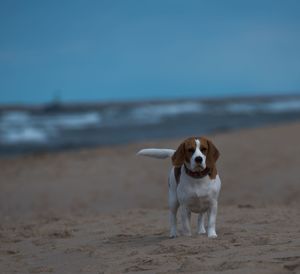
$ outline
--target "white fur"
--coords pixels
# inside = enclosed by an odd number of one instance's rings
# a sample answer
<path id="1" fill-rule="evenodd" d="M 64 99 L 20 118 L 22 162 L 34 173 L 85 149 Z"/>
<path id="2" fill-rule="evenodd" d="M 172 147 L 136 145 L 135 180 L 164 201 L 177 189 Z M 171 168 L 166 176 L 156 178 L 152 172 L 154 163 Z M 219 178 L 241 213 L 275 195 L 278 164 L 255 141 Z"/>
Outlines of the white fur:
<path id="1" fill-rule="evenodd" d="M 194 153 L 191 158 L 190 164 L 189 166 L 187 162 L 187 167 L 191 169 L 191 170 L 195 170 L 199 165 L 202 169 L 204 169 L 206 168 L 206 156 L 201 152 L 200 147 L 201 143 L 200 143 L 199 139 L 195 139 L 196 147 L 196 149 Z M 195 158 L 199 156 L 202 157 L 203 161 L 201 164 L 196 163 Z"/>
<path id="2" fill-rule="evenodd" d="M 186 174 L 184 166 L 181 166 L 181 174 L 179 183 L 176 182 L 174 171 L 172 167 L 169 177 L 169 207 L 170 211 L 169 215 L 170 219 L 170 237 L 177 237 L 177 212 L 180 205 L 181 211 L 181 217 L 183 230 L 183 234 L 187 236 L 191 236 L 191 213 L 198 213 L 198 226 L 197 230 L 198 234 L 202 234 L 206 233 L 205 224 L 205 216 L 207 213 L 208 219 L 207 232 L 209 237 L 217 237 L 215 226 L 216 222 L 219 192 L 221 188 L 221 181 L 218 174 L 214 180 L 207 176 L 200 178 L 193 178 Z M 186 163 L 188 168 L 193 170 L 200 166 L 205 169 L 206 165 L 206 156 L 200 151 L 200 141 L 195 138 L 196 145 L 196 149 L 191 158 L 190 164 Z M 138 152 L 138 155 L 144 155 L 157 158 L 162 158 L 171 157 L 175 151 L 168 149 L 145 149 Z M 195 157 L 200 156 L 204 159 L 201 164 L 195 163 Z"/>
<path id="3" fill-rule="evenodd" d="M 141 155 L 151 157 L 162 159 L 170 157 L 175 153 L 175 150 L 173 149 L 159 149 L 152 148 L 148 149 L 143 149 L 138 152 L 137 155 Z"/>
<path id="4" fill-rule="evenodd" d="M 198 234 L 206 233 L 204 220 L 206 212 L 208 216 L 208 237 L 217 237 L 215 228 L 217 212 L 218 197 L 221 186 L 221 181 L 218 175 L 213 180 L 209 178 L 209 176 L 199 179 L 193 178 L 186 174 L 183 166 L 181 172 L 180 181 L 178 186 L 174 174 L 174 168 L 171 170 L 169 178 L 169 198 L 170 220 L 170 237 L 177 237 L 176 216 L 179 205 L 181 206 L 181 215 L 183 231 L 183 235 L 192 236 L 190 224 L 191 213 L 198 213 Z"/>

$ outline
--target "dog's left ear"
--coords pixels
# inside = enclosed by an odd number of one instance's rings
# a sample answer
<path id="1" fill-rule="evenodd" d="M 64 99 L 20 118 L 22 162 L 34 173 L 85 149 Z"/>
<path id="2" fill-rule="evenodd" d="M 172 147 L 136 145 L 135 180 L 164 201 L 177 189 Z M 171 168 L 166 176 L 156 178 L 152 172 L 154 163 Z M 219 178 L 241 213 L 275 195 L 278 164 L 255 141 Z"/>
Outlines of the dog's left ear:
<path id="1" fill-rule="evenodd" d="M 184 163 L 185 155 L 185 142 L 182 142 L 179 146 L 175 152 L 172 157 L 172 162 L 173 166 L 177 167 L 181 167 Z"/>
<path id="2" fill-rule="evenodd" d="M 218 150 L 214 144 L 209 140 L 207 138 L 208 148 L 208 153 L 207 158 L 208 156 L 209 160 L 215 163 L 216 163 L 220 155 L 220 154 Z"/>
<path id="3" fill-rule="evenodd" d="M 215 179 L 217 174 L 216 163 L 220 155 L 219 151 L 218 150 L 214 144 L 209 140 L 205 138 L 204 138 L 206 141 L 208 146 L 208 150 L 207 154 L 206 163 L 207 166 L 210 170 L 209 175 L 211 179 Z"/>

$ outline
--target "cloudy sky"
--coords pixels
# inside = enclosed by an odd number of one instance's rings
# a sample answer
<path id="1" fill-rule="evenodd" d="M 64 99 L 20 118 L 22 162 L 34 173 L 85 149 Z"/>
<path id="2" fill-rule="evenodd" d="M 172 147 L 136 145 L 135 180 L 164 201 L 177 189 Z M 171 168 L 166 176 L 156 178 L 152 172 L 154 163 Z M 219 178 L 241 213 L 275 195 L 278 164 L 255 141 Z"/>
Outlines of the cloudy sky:
<path id="1" fill-rule="evenodd" d="M 64 102 L 106 100 L 131 100 L 161 98 L 202 97 L 255 94 L 292 93 L 300 90 L 300 0 L 257 0 L 245 1 L 221 0 L 217 1 L 185 0 L 180 1 L 172 0 L 107 0 L 92 1 L 58 0 L 49 1 L 27 0 L 0 0 L 0 103 L 41 103 L 50 101 L 58 95 Z"/>

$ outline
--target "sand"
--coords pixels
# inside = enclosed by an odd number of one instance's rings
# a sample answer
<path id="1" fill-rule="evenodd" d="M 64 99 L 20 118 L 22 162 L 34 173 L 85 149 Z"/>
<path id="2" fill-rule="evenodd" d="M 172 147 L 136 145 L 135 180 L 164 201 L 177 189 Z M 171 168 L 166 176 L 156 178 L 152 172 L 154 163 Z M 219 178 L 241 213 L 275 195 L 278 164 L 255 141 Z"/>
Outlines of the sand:
<path id="1" fill-rule="evenodd" d="M 226 133 L 210 136 L 221 152 L 218 168 L 222 181 L 222 186 L 217 223 L 218 239 L 209 239 L 204 235 L 195 235 L 195 216 L 193 216 L 193 236 L 168 239 L 167 176 L 171 166 L 169 160 L 160 160 L 136 157 L 135 152 L 142 148 L 150 146 L 176 148 L 181 140 L 167 140 L 114 147 L 20 157 L 13 159 L 0 159 L 0 212 L 1 216 L 0 235 L 0 273 L 220 273 L 300 273 L 300 140 L 300 123 Z"/>

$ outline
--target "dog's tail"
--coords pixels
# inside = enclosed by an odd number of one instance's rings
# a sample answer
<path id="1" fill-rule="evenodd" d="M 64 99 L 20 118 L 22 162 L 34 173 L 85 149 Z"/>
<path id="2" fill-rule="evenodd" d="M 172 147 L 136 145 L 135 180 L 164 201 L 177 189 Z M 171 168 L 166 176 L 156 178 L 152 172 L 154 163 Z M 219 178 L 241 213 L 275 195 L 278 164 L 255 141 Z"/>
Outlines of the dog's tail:
<path id="1" fill-rule="evenodd" d="M 176 152 L 175 151 L 174 149 L 160 149 L 151 148 L 147 149 L 143 149 L 138 152 L 137 155 L 141 155 L 155 158 L 162 159 L 168 158 L 173 156 L 172 155 Z"/>

